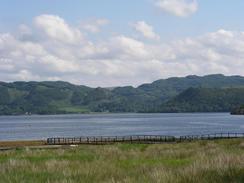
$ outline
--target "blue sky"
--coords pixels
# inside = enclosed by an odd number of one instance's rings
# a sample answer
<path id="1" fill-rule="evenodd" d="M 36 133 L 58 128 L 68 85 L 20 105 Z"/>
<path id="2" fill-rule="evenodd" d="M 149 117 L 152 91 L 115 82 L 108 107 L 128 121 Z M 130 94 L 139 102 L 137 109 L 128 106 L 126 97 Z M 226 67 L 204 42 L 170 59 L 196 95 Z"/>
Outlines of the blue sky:
<path id="1" fill-rule="evenodd" d="M 1 30 L 6 30 L 10 31 L 21 23 L 31 23 L 33 17 L 43 14 L 51 14 L 58 15 L 67 21 L 72 24 L 76 24 L 85 19 L 90 19 L 91 17 L 98 18 L 105 18 L 111 20 L 111 30 L 118 31 L 125 33 L 129 32 L 128 23 L 140 20 L 144 20 L 154 26 L 156 30 L 160 33 L 163 38 L 170 38 L 196 35 L 211 31 L 214 31 L 219 29 L 240 30 L 244 30 L 244 24 L 241 23 L 244 16 L 244 0 L 236 0 L 232 1 L 228 0 L 199 0 L 199 9 L 194 16 L 187 18 L 180 18 L 163 13 L 154 6 L 152 2 L 154 0 L 125 0 L 121 1 L 111 0 L 74 0 L 70 1 L 64 0 L 43 0 L 39 1 L 27 0 L 3 0 L 1 3 L 0 10 Z"/>
<path id="2" fill-rule="evenodd" d="M 8 44 L 7 48 L 0 48 L 0 76 L 4 81 L 25 80 L 65 80 L 75 83 L 93 86 L 137 85 L 143 82 L 150 82 L 156 79 L 174 76 L 182 76 L 190 74 L 196 74 L 200 75 L 216 73 L 222 73 L 228 75 L 236 74 L 243 75 L 244 73 L 239 68 L 244 65 L 242 58 L 242 42 L 244 25 L 243 21 L 244 13 L 244 0 L 238 0 L 233 1 L 227 0 L 125 0 L 121 1 L 113 0 L 43 0 L 39 1 L 27 0 L 2 0 L 0 6 L 0 42 L 4 46 Z M 42 54 L 31 54 L 22 50 L 26 47 L 31 47 L 34 51 L 42 49 Z M 66 72 L 62 67 L 68 68 Z M 77 39 L 81 42 L 73 42 Z M 62 36 L 66 40 L 61 40 Z"/>

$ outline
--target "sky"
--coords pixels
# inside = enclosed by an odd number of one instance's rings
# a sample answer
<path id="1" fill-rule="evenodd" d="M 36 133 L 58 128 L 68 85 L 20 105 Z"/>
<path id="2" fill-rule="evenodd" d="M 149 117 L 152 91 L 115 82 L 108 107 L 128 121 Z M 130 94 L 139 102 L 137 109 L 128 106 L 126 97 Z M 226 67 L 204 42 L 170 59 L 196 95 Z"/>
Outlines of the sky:
<path id="1" fill-rule="evenodd" d="M 238 0 L 126 0 L 74 0 L 70 1 L 64 0 L 43 0 L 39 1 L 27 0 L 1 0 L 0 5 L 0 80 L 5 82 L 18 81 L 51 81 L 62 80 L 81 85 L 86 85 L 94 87 L 100 86 L 105 87 L 130 85 L 137 86 L 143 83 L 148 83 L 158 79 L 178 76 L 215 74 L 219 73 L 227 75 L 244 75 L 244 25 L 243 21 L 244 13 L 244 0 Z"/>

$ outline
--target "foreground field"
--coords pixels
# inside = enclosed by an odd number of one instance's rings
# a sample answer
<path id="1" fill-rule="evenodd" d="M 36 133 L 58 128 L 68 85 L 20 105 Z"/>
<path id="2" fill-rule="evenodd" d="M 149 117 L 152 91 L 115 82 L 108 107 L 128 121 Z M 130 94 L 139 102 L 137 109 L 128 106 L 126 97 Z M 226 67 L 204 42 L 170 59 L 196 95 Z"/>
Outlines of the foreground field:
<path id="1" fill-rule="evenodd" d="M 25 183 L 52 182 L 61 183 L 84 182 L 164 182 L 175 183 L 179 182 L 186 183 L 197 182 L 195 183 L 222 182 L 244 182 L 244 139 L 236 139 L 234 140 L 202 141 L 187 143 L 171 144 L 149 145 L 122 144 L 102 146 L 84 146 L 62 149 L 36 149 L 20 148 L 16 150 L 6 151 L 0 152 L 0 182 L 9 183 L 7 182 Z"/>

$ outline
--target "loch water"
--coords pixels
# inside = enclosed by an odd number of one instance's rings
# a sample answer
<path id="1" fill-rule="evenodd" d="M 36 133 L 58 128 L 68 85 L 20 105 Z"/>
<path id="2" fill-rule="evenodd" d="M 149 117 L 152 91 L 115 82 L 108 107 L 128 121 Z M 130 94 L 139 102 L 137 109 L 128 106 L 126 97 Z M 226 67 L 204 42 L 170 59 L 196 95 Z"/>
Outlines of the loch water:
<path id="1" fill-rule="evenodd" d="M 180 113 L 178 114 L 91 114 L 69 115 L 42 115 L 20 116 L 0 116 L 0 141 L 7 140 L 43 140 L 49 137 L 69 137 L 92 136 L 115 136 L 138 135 L 172 135 L 176 136 L 187 135 L 197 135 L 213 133 L 230 132 L 237 132 L 244 133 L 244 116 L 234 116 L 227 113 Z"/>

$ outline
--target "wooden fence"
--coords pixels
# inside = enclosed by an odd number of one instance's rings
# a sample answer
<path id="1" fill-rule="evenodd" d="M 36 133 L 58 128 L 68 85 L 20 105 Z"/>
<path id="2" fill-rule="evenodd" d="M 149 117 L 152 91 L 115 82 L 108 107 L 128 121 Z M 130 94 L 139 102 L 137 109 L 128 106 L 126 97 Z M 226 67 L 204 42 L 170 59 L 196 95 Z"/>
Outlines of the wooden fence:
<path id="1" fill-rule="evenodd" d="M 239 138 L 244 138 L 244 133 L 216 133 L 212 134 L 196 135 L 178 136 L 180 137 L 174 136 L 150 135 L 145 135 L 123 136 L 102 136 L 86 137 L 62 138 L 58 137 L 52 138 L 48 138 L 47 140 L 47 144 L 50 145 L 62 145 L 83 144 L 90 144 L 97 145 L 101 144 L 101 145 L 117 143 L 131 143 L 154 144 L 172 142 L 181 142 L 197 140 L 211 140 L 218 139 Z"/>

